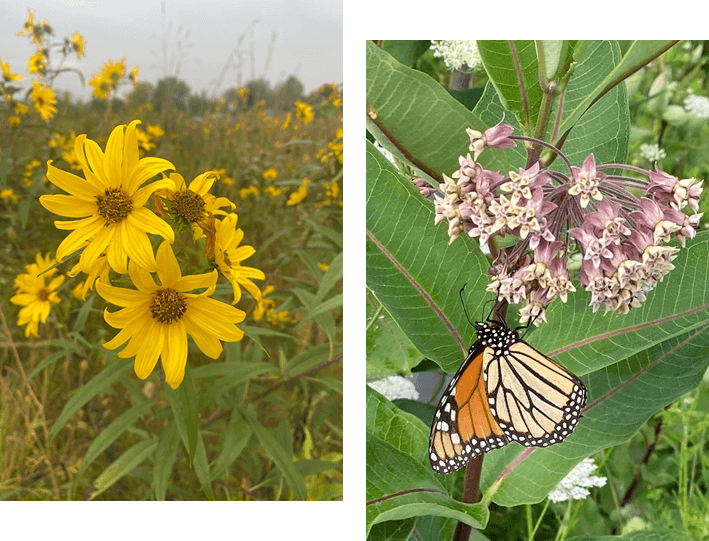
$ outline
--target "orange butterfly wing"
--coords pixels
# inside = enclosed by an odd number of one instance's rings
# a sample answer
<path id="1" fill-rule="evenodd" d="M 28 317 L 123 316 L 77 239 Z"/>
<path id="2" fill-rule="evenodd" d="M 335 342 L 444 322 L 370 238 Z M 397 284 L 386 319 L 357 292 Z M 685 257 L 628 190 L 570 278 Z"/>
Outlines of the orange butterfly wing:
<path id="1" fill-rule="evenodd" d="M 522 340 L 516 330 L 508 328 L 505 323 L 481 322 L 476 324 L 478 339 L 471 347 L 465 360 L 448 385 L 437 407 L 432 424 L 429 446 L 429 460 L 434 471 L 443 474 L 455 471 L 477 456 L 515 441 L 525 446 L 543 447 L 563 441 L 576 427 L 586 402 L 587 390 L 582 381 L 572 373 Z"/>
<path id="2" fill-rule="evenodd" d="M 485 349 L 476 342 L 470 349 L 465 361 L 454 376 L 440 400 L 432 423 L 429 447 L 429 457 L 432 469 L 437 473 L 444 474 L 457 470 L 473 458 L 489 450 L 504 446 L 509 440 L 494 418 L 490 410 L 483 375 L 483 354 Z"/>

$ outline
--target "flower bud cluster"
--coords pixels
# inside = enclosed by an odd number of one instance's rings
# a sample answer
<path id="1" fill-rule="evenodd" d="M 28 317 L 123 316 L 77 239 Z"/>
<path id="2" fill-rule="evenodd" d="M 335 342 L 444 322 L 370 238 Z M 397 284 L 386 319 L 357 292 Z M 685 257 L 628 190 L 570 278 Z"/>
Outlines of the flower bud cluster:
<path id="1" fill-rule="evenodd" d="M 577 281 L 591 294 L 591 305 L 595 311 L 600 307 L 623 314 L 643 304 L 648 293 L 673 268 L 672 261 L 680 249 L 667 245 L 672 238 L 685 245 L 686 238 L 694 238 L 702 214 L 697 212 L 703 181 L 678 178 L 660 170 L 648 171 L 623 164 L 597 165 L 591 153 L 580 167 L 573 166 L 559 150 L 541 141 L 512 134 L 513 127 L 501 123 L 483 133 L 469 129 L 471 155 L 459 157 L 459 169 L 449 177 L 444 174 L 439 193 L 434 194 L 436 224 L 446 220 L 451 243 L 462 234 L 479 238 L 481 244 L 487 244 L 493 236 L 513 236 L 519 239 L 514 246 L 502 252 L 489 271 L 492 279 L 487 289 L 514 304 L 525 303 L 520 312 L 520 322 L 545 320 L 544 308 L 557 297 L 566 302 L 568 292 L 576 290 L 568 271 L 568 255 L 580 251 L 582 261 Z M 517 140 L 526 140 L 542 144 L 554 150 L 567 163 L 569 175 L 545 169 L 536 161 L 531 167 L 508 172 L 507 176 L 485 169 L 476 161 L 485 148 L 512 148 Z M 639 174 L 642 178 L 605 173 L 614 169 L 625 169 Z M 418 178 L 417 188 L 428 197 L 431 188 Z"/>

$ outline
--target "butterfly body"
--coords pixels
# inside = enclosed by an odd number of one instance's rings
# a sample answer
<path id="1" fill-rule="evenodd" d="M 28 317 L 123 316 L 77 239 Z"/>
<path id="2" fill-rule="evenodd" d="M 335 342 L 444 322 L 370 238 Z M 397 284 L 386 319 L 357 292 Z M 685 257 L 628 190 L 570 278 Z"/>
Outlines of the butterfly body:
<path id="1" fill-rule="evenodd" d="M 457 470 L 473 458 L 514 441 L 526 446 L 544 447 L 564 440 L 574 429 L 586 404 L 586 388 L 579 378 L 523 341 L 516 330 L 496 321 L 476 322 L 477 340 L 470 348 L 465 360 L 442 395 L 432 423 L 429 447 L 429 460 L 434 471 L 443 474 Z"/>

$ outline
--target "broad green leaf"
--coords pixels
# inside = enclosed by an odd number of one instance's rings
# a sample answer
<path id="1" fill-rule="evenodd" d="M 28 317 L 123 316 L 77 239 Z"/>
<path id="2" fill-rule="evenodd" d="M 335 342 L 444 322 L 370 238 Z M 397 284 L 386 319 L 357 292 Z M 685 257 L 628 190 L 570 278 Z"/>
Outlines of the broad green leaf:
<path id="1" fill-rule="evenodd" d="M 489 126 L 450 95 L 441 85 L 426 74 L 399 64 L 395 59 L 368 40 L 366 45 L 367 129 L 384 147 L 408 162 L 430 180 L 441 181 L 443 173 L 450 175 L 459 167 L 459 156 L 468 154 L 470 141 L 465 131 L 468 127 L 483 131 Z M 496 150 L 483 153 L 479 160 L 487 169 L 509 170 L 506 152 Z"/>
<path id="2" fill-rule="evenodd" d="M 627 95 L 625 85 L 617 85 L 606 93 L 601 99 L 590 106 L 576 122 L 561 148 L 573 165 L 580 166 L 589 154 L 593 151 L 597 164 L 625 162 L 630 134 L 630 119 Z M 616 41 L 594 41 L 588 43 L 574 70 L 563 96 L 563 108 L 562 117 L 568 110 L 573 110 L 586 99 L 589 90 L 602 82 L 622 61 L 620 49 Z M 568 167 L 558 158 L 552 168 L 569 174 Z M 552 141 L 555 122 L 551 122 L 547 132 L 547 141 Z M 555 120 L 559 109 L 555 107 L 551 117 Z M 563 132 L 559 131 L 557 137 Z"/>
<path id="3" fill-rule="evenodd" d="M 461 307 L 460 291 L 465 283 L 470 306 L 482 306 L 488 280 L 486 274 L 489 264 L 472 239 L 464 235 L 450 246 L 446 226 L 434 224 L 433 204 L 421 196 L 411 183 L 402 179 L 395 169 L 371 144 L 367 143 L 367 285 L 422 354 L 434 360 L 448 372 L 452 372 L 460 363 L 474 335 Z"/>
<path id="4" fill-rule="evenodd" d="M 476 44 L 482 61 L 490 80 L 497 90 L 506 109 L 516 115 L 519 120 L 527 129 L 528 134 L 532 132 L 536 124 L 543 96 L 539 83 L 539 69 L 535 44 L 533 40 L 478 40 Z"/>
<path id="5" fill-rule="evenodd" d="M 382 44 L 382 49 L 394 57 L 400 63 L 407 66 L 413 66 L 420 56 L 427 51 L 430 46 L 430 40 L 384 40 Z"/>
<path id="6" fill-rule="evenodd" d="M 373 307 L 368 302 L 367 307 L 366 356 L 367 360 L 366 377 L 368 381 L 380 379 L 393 375 L 401 375 L 406 376 L 411 374 L 411 368 L 419 364 L 423 356 L 386 310 L 379 311 L 375 322 L 371 319 L 375 315 Z"/>
<path id="7" fill-rule="evenodd" d="M 580 166 L 589 154 L 593 152 L 598 164 L 620 162 L 625 161 L 630 134 L 630 124 L 627 94 L 623 85 L 608 92 L 599 102 L 595 103 L 577 123 L 566 139 L 561 149 L 571 161 L 573 165 Z M 621 59 L 620 52 L 616 43 L 609 41 L 599 41 L 589 43 L 579 61 L 563 96 L 563 107 L 565 111 L 584 99 L 586 90 L 604 79 Z M 487 126 L 491 126 L 503 119 L 515 128 L 515 133 L 520 134 L 520 126 L 515 117 L 509 115 L 502 105 L 496 91 L 488 84 L 483 95 L 473 112 L 481 118 Z M 510 171 L 526 165 L 526 152 L 520 143 L 514 148 L 505 150 L 510 164 Z M 569 171 L 565 163 L 557 158 L 551 167 L 568 175 Z M 554 135 L 555 121 L 548 126 L 546 139 L 551 140 Z M 552 121 L 556 118 L 558 108 L 556 103 L 552 113 Z M 509 169 L 503 169 L 500 173 L 506 173 Z M 486 156 L 487 150 L 480 157 Z"/>
<path id="8" fill-rule="evenodd" d="M 561 40 L 538 40 L 536 43 L 538 61 L 544 72 L 545 79 L 549 81 L 553 80 L 558 74 L 559 69 L 567 57 L 566 54 L 568 47 L 568 42 Z"/>
<path id="9" fill-rule="evenodd" d="M 416 517 L 398 521 L 388 521 L 376 524 L 372 526 L 367 537 L 367 541 L 408 541 L 413 532 L 417 522 Z M 436 539 L 446 539 L 446 537 L 439 537 Z"/>
<path id="10" fill-rule="evenodd" d="M 584 90 L 584 98 L 575 103 L 572 107 L 564 106 L 564 115 L 558 131 L 560 137 L 573 127 L 585 112 L 605 93 L 616 86 L 639 69 L 671 47 L 677 41 L 667 40 L 643 40 L 634 42 L 615 68 L 600 81 L 592 87 Z"/>
<path id="11" fill-rule="evenodd" d="M 611 535 L 593 536 L 576 536 L 568 539 L 568 541 L 617 541 L 622 539 L 622 541 L 691 541 L 690 535 L 678 530 L 661 530 L 653 529 L 651 530 L 635 532 L 620 537 Z"/>
<path id="12" fill-rule="evenodd" d="M 384 521 L 405 519 L 421 515 L 433 515 L 458 519 L 476 528 L 482 528 L 487 521 L 487 508 L 481 504 L 465 504 L 457 501 L 448 495 L 444 478 L 433 473 L 427 460 L 428 430 L 415 416 L 403 412 L 381 395 L 367 386 L 366 420 L 367 424 L 367 528 Z"/>

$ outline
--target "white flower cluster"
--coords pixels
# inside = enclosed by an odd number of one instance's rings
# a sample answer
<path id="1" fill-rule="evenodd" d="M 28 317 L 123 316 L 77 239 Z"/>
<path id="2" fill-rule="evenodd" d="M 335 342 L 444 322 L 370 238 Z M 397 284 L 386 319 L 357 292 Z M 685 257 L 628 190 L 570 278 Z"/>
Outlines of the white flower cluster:
<path id="1" fill-rule="evenodd" d="M 640 153 L 642 157 L 653 163 L 660 160 L 664 159 L 666 156 L 666 152 L 660 148 L 658 144 L 652 144 L 646 143 L 641 145 L 640 149 Z"/>
<path id="2" fill-rule="evenodd" d="M 475 40 L 431 40 L 431 48 L 434 52 L 434 56 L 439 57 L 443 57 L 446 66 L 452 70 L 459 69 L 464 66 L 470 69 L 474 68 L 481 64 L 481 61 L 476 44 Z"/>
<path id="3" fill-rule="evenodd" d="M 386 378 L 368 383 L 369 386 L 390 400 L 398 399 L 402 398 L 416 400 L 419 398 L 419 394 L 415 388 L 413 382 L 408 379 L 401 376 L 391 376 Z"/>
<path id="4" fill-rule="evenodd" d="M 607 480 L 605 477 L 598 477 L 590 475 L 597 467 L 593 459 L 587 457 L 577 465 L 557 486 L 554 490 L 549 493 L 548 498 L 553 502 L 559 502 L 573 499 L 577 500 L 584 499 L 591 493 L 583 487 L 601 487 L 605 485 Z"/>
<path id="5" fill-rule="evenodd" d="M 685 98 L 685 110 L 694 117 L 702 119 L 709 118 L 709 99 L 708 97 L 691 94 Z"/>

